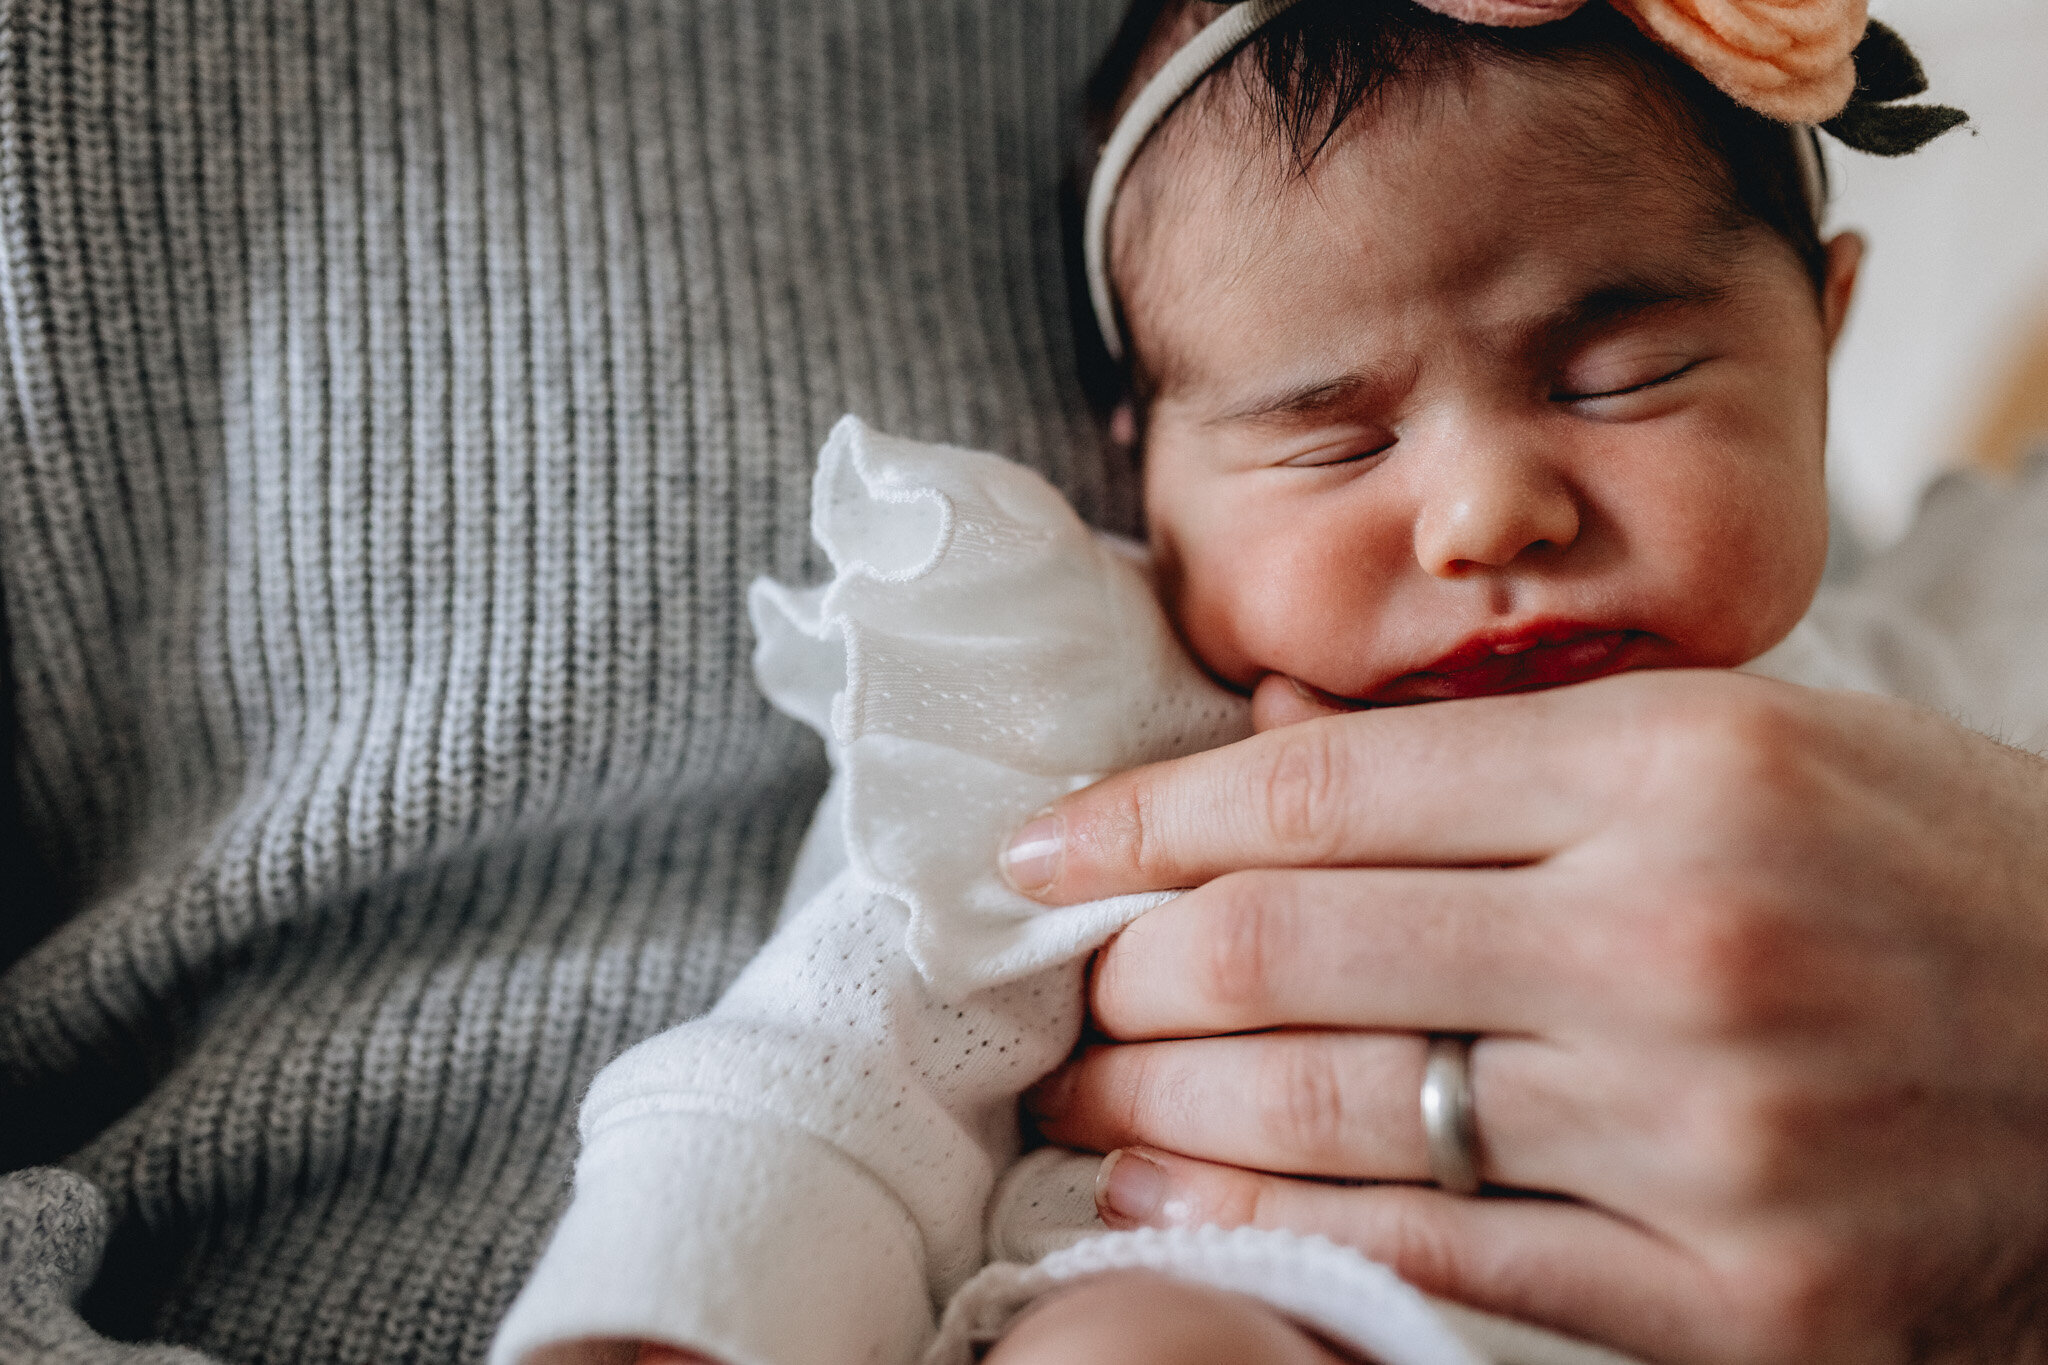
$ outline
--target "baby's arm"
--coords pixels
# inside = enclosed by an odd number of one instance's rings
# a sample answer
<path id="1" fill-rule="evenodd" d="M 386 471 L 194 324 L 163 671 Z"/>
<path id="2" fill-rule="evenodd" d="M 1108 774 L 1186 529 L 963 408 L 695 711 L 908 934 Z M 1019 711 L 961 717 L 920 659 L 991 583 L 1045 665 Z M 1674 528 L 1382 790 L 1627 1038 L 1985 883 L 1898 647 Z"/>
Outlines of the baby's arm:
<path id="1" fill-rule="evenodd" d="M 550 1362 L 620 1359 L 621 1342 L 661 1342 L 721 1361 L 760 1360 L 792 1365 L 914 1361 L 933 1334 L 933 1312 L 983 1261 L 983 1214 L 996 1174 L 1017 1155 L 1016 1096 L 1069 1052 L 1081 1029 L 1081 961 L 947 1003 L 933 994 L 906 955 L 903 907 L 840 876 L 789 919 L 710 1014 L 634 1047 L 600 1073 L 582 1107 L 582 1148 L 571 1207 L 493 1348 L 500 1365 L 546 1350 Z"/>

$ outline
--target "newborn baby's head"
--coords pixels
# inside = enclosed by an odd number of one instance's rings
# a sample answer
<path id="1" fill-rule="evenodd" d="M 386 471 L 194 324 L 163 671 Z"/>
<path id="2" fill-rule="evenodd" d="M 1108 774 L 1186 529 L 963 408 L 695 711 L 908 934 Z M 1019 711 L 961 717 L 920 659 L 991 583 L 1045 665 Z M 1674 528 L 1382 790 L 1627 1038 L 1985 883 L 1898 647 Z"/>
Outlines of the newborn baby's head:
<path id="1" fill-rule="evenodd" d="M 1155 134 L 1130 172 L 1111 218 L 1109 259 L 1131 353 L 1127 432 L 1142 445 L 1149 526 L 1169 606 L 1190 646 L 1219 678 L 1246 689 L 1291 678 L 1333 701 L 1384 704 L 1527 690 L 1635 668 L 1739 665 L 1780 641 L 1808 607 L 1825 559 L 1824 441 L 1828 353 L 1845 313 L 1859 250 L 1854 238 L 1820 244 L 1791 130 L 1739 108 L 1599 4 L 1568 21 L 1525 31 L 1466 28 L 1399 1 L 1307 0 L 1210 75 Z M 1126 91 L 1220 8 L 1169 0 L 1142 47 Z"/>

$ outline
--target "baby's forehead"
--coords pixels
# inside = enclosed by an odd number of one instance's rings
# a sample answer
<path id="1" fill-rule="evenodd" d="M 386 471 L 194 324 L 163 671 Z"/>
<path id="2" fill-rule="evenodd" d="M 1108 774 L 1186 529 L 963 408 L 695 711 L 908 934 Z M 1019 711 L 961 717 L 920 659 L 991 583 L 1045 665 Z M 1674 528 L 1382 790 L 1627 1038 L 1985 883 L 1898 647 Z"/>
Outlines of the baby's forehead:
<path id="1" fill-rule="evenodd" d="M 1492 154 L 1465 164 L 1491 177 L 1514 182 L 1534 197 L 1556 182 L 1657 182 L 1674 191 L 1725 197 L 1732 189 L 1727 161 L 1709 148 L 1678 97 L 1621 54 L 1595 52 L 1547 61 L 1451 59 L 1388 76 L 1335 126 L 1280 127 L 1247 52 L 1210 77 L 1164 123 L 1134 164 L 1115 208 L 1121 219 L 1128 203 L 1169 198 L 1176 187 L 1226 191 L 1241 209 L 1253 213 L 1283 205 L 1290 187 L 1325 183 L 1330 165 L 1384 167 L 1408 158 L 1427 161 L 1446 138 Z"/>
<path id="2" fill-rule="evenodd" d="M 1469 289 L 1490 271 L 1527 266 L 1543 288 L 1557 288 L 1542 272 L 1566 265 L 1593 291 L 1606 282 L 1652 277 L 1704 281 L 1729 268 L 1754 225 L 1736 210 L 1722 178 L 1618 77 L 1564 82 L 1552 71 L 1504 68 L 1476 70 L 1460 81 L 1393 91 L 1344 125 L 1306 168 L 1282 162 L 1247 119 L 1232 118 L 1225 98 L 1196 106 L 1154 166 L 1140 168 L 1129 218 L 1117 222 L 1115 267 L 1135 349 L 1156 382 L 1176 368 L 1174 351 L 1187 325 L 1213 327 L 1218 297 L 1248 284 L 1267 289 L 1368 289 L 1376 272 L 1411 292 Z"/>

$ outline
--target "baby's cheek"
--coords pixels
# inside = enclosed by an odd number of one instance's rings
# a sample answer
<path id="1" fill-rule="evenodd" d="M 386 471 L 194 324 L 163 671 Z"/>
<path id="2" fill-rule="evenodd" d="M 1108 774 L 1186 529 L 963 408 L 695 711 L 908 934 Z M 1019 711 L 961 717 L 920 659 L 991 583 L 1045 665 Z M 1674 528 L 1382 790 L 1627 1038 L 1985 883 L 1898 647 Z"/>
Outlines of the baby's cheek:
<path id="1" fill-rule="evenodd" d="M 1728 508 L 1723 517 L 1695 525 L 1692 536 L 1672 546 L 1678 552 L 1662 577 L 1671 625 L 1659 631 L 1686 648 L 1693 663 L 1737 667 L 1776 644 L 1803 616 L 1819 584 L 1826 553 L 1825 497 L 1806 498 L 1802 490 L 1781 486 L 1767 503 Z"/>
<path id="2" fill-rule="evenodd" d="M 1755 393 L 1731 392 L 1698 407 L 1626 457 L 1612 460 L 1599 490 L 1603 509 L 1619 533 L 1621 548 L 1614 583 L 1645 611 L 1641 625 L 1678 645 L 1687 663 L 1726 667 L 1746 662 L 1781 638 L 1803 614 L 1817 585 L 1826 555 L 1826 496 L 1817 434 L 1765 384 Z"/>
<path id="3" fill-rule="evenodd" d="M 1190 573 L 1182 629 L 1192 647 L 1214 673 L 1247 688 L 1269 672 L 1319 679 L 1337 659 L 1355 654 L 1354 631 L 1371 629 L 1365 595 L 1347 574 L 1358 566 L 1334 562 L 1298 531 L 1290 537 L 1242 536 L 1235 550 L 1206 557 L 1199 573 Z"/>
<path id="4" fill-rule="evenodd" d="M 1214 566 L 1205 565 L 1184 570 L 1176 600 L 1170 606 L 1185 643 L 1207 669 L 1220 678 L 1243 688 L 1253 684 L 1262 670 L 1256 660 L 1256 634 L 1245 630 L 1248 613 L 1233 591 L 1228 575 L 1215 573 Z"/>

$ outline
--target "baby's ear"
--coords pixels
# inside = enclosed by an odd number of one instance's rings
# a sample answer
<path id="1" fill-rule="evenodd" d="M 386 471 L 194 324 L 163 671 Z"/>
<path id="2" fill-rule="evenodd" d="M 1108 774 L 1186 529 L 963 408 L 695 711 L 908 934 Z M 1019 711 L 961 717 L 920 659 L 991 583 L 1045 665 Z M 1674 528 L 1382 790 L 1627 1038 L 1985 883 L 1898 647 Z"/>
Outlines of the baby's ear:
<path id="1" fill-rule="evenodd" d="M 1838 234 L 1826 244 L 1826 274 L 1822 295 L 1824 329 L 1827 348 L 1832 352 L 1843 330 L 1851 305 L 1866 246 L 1864 238 L 1858 233 L 1851 231 Z"/>

